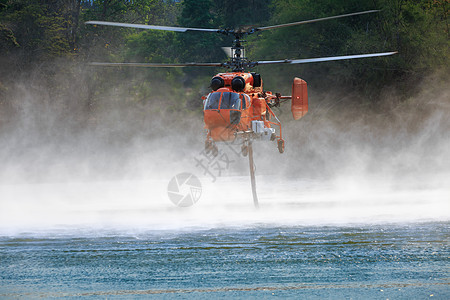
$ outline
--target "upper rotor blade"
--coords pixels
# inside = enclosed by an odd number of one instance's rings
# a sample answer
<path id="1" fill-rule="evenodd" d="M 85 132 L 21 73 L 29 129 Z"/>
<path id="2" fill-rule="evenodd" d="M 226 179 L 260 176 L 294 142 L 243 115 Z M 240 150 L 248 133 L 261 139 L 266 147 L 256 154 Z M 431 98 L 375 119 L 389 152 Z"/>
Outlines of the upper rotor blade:
<path id="1" fill-rule="evenodd" d="M 263 27 L 258 27 L 254 29 L 257 31 L 269 30 L 272 29 L 279 28 L 297 25 L 311 23 L 316 22 L 333 19 L 358 15 L 372 13 L 380 11 L 378 10 L 371 10 L 367 11 L 353 13 L 340 15 L 315 19 L 290 23 L 276 25 Z"/>
<path id="2" fill-rule="evenodd" d="M 220 30 L 218 29 L 196 28 L 173 27 L 167 26 L 162 26 L 148 25 L 142 24 L 120 23 L 116 22 L 96 21 L 88 21 L 84 24 L 101 25 L 111 26 L 126 27 L 134 28 L 147 29 L 161 30 L 170 31 L 180 32 L 193 31 L 216 32 Z"/>
<path id="3" fill-rule="evenodd" d="M 209 67 L 219 67 L 224 66 L 224 63 L 176 63 L 172 64 L 154 63 L 107 63 L 97 62 L 93 62 L 88 64 L 95 66 L 120 67 L 122 66 L 131 67 L 188 67 L 192 66 Z"/>
<path id="4" fill-rule="evenodd" d="M 256 65 L 271 64 L 280 64 L 284 63 L 291 64 L 296 64 L 309 63 L 318 62 L 333 61 L 340 60 L 353 59 L 362 58 L 375 57 L 392 55 L 397 53 L 399 52 L 393 52 L 376 53 L 368 54 L 351 55 L 343 56 L 325 57 L 319 58 L 301 59 L 293 60 L 289 60 L 265 61 L 259 61 L 255 62 Z"/>

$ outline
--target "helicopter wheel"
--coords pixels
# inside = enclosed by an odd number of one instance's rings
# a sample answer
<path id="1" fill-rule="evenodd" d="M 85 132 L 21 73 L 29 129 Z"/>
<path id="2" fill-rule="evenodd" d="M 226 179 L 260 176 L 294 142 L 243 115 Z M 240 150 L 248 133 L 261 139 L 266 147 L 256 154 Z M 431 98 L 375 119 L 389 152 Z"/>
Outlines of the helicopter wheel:
<path id="1" fill-rule="evenodd" d="M 242 144 L 241 151 L 242 154 L 245 158 L 248 154 L 248 147 L 245 143 L 243 146 Z"/>
<path id="2" fill-rule="evenodd" d="M 275 133 L 272 133 L 270 139 L 272 141 L 274 141 L 276 138 L 277 137 Z"/>
<path id="3" fill-rule="evenodd" d="M 278 140 L 277 145 L 278 143 L 278 149 L 280 153 L 283 153 L 284 152 L 285 144 L 284 146 L 284 141 L 285 140 L 282 139 Z"/>

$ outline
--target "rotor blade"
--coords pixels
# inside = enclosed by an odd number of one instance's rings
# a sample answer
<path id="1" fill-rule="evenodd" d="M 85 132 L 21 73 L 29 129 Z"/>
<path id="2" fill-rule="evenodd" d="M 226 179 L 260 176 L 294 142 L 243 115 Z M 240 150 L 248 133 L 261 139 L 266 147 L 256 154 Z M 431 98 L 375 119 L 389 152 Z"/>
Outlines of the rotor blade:
<path id="1" fill-rule="evenodd" d="M 224 66 L 224 63 L 176 63 L 172 64 L 154 63 L 109 63 L 95 62 L 91 62 L 93 63 L 89 63 L 89 65 L 96 66 L 117 67 L 125 66 L 126 67 L 192 67 L 198 66 L 201 67 L 220 67 Z"/>
<path id="2" fill-rule="evenodd" d="M 260 31 L 291 26 L 316 22 L 333 19 L 358 15 L 372 13 L 380 11 L 378 10 L 371 10 L 367 11 L 353 13 L 340 15 L 315 19 L 290 23 L 283 24 L 270 26 L 263 27 L 259 27 L 255 28 L 255 31 Z"/>
<path id="3" fill-rule="evenodd" d="M 136 28 L 145 29 L 150 29 L 159 30 L 172 31 L 179 32 L 194 31 L 215 32 L 219 32 L 219 29 L 196 28 L 194 28 L 174 27 L 164 26 L 160 26 L 150 25 L 140 24 L 120 23 L 116 22 L 96 21 L 88 21 L 84 24 L 99 25 L 113 26 L 124 27 Z"/>
<path id="4" fill-rule="evenodd" d="M 280 64 L 284 63 L 289 64 L 296 64 L 309 63 L 318 62 L 333 61 L 340 60 L 353 59 L 362 58 L 375 57 L 392 55 L 397 53 L 399 52 L 387 52 L 383 53 L 377 53 L 367 54 L 353 55 L 341 56 L 327 57 L 315 58 L 305 59 L 289 60 L 265 61 L 259 61 L 255 62 L 256 65 L 273 64 Z"/>

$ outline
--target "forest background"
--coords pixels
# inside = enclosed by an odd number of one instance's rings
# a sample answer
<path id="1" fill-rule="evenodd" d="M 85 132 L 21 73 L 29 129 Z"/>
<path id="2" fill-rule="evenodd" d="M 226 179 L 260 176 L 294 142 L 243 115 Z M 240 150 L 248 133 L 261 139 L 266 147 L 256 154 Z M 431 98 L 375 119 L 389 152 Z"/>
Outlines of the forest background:
<path id="1" fill-rule="evenodd" d="M 261 73 L 268 89 L 280 88 L 282 92 L 288 92 L 293 76 L 303 77 L 314 91 L 356 91 L 365 95 L 363 102 L 377 103 L 386 87 L 403 101 L 415 93 L 422 80 L 431 74 L 440 73 L 441 80 L 447 79 L 450 62 L 448 13 L 449 2 L 445 0 L 397 0 L 393 1 L 377 0 L 354 1 L 306 0 L 242 0 L 238 1 L 198 0 L 173 1 L 163 0 L 0 0 L 0 102 L 6 105 L 18 82 L 26 82 L 30 86 L 39 86 L 45 83 L 48 93 L 52 95 L 68 93 L 69 86 L 57 83 L 63 73 L 71 83 L 78 82 L 79 103 L 88 111 L 111 90 L 120 90 L 123 101 L 134 102 L 165 101 L 168 108 L 173 105 L 197 109 L 201 101 L 198 96 L 208 92 L 209 77 L 222 70 L 192 68 L 151 70 L 116 68 L 86 68 L 87 63 L 93 61 L 116 62 L 221 62 L 227 59 L 220 47 L 231 46 L 232 38 L 206 33 L 180 33 L 86 25 L 85 21 L 98 20 L 176 26 L 215 28 L 235 28 L 245 25 L 270 25 L 380 8 L 378 13 L 339 19 L 275 30 L 248 37 L 247 56 L 252 60 L 291 59 L 389 51 L 399 51 L 398 55 L 382 58 L 291 66 L 260 67 L 256 71 Z M 86 73 L 80 78 L 80 68 Z"/>

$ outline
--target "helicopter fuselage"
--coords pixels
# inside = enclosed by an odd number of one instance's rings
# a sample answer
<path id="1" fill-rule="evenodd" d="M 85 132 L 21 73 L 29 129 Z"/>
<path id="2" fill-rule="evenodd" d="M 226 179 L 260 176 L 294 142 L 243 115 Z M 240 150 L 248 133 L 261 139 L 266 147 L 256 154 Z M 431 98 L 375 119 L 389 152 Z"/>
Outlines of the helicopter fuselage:
<path id="1" fill-rule="evenodd" d="M 213 91 L 204 98 L 204 117 L 205 127 L 208 131 L 208 137 L 215 141 L 233 141 L 239 132 L 248 132 L 252 130 L 252 121 L 259 121 L 260 130 L 262 125 L 266 128 L 270 128 L 272 123 L 268 105 L 263 95 L 262 82 L 259 74 L 253 73 L 248 73 L 235 72 L 231 73 L 220 73 L 213 77 L 211 84 Z M 272 134 L 272 130 L 266 130 L 270 135 L 269 137 L 275 138 Z"/>
<path id="2" fill-rule="evenodd" d="M 203 98 L 204 102 L 203 110 L 205 127 L 207 131 L 206 149 L 213 147 L 215 142 L 220 142 L 233 141 L 240 137 L 244 142 L 251 140 L 263 140 L 272 141 L 277 140 L 280 152 L 284 152 L 284 140 L 282 139 L 281 124 L 271 108 L 278 105 L 285 100 L 292 99 L 291 110 L 295 119 L 299 119 L 307 113 L 308 106 L 306 82 L 298 78 L 294 78 L 293 91 L 292 96 L 283 96 L 263 90 L 263 83 L 260 75 L 255 73 L 235 72 L 229 73 L 220 73 L 214 76 L 211 81 L 212 92 Z"/>

